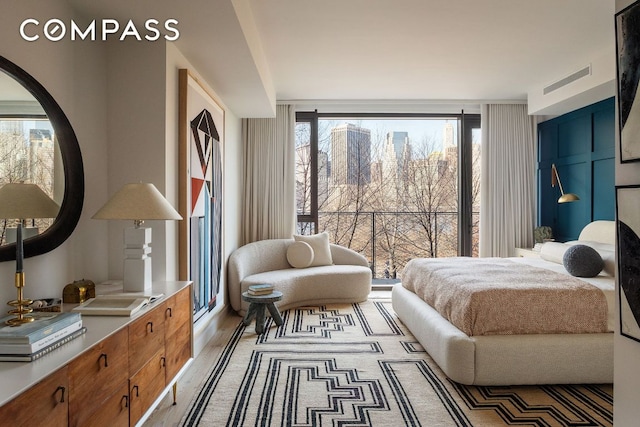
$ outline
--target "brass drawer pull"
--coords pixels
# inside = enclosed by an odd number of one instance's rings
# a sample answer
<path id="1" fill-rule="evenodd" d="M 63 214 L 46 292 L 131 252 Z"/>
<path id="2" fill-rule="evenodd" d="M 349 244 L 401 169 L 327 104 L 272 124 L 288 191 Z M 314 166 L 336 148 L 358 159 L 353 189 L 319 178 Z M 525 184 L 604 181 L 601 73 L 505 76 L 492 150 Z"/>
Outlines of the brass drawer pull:
<path id="1" fill-rule="evenodd" d="M 65 387 L 59 385 L 54 393 L 55 394 L 59 391 L 61 391 L 61 397 L 59 401 L 59 403 L 64 403 L 65 395 L 65 391 L 66 391 Z"/>
<path id="2" fill-rule="evenodd" d="M 146 326 L 147 326 L 147 330 L 152 333 L 153 333 L 153 322 L 151 321 L 149 321 Z"/>
<path id="3" fill-rule="evenodd" d="M 103 358 L 104 358 L 104 366 L 105 368 L 108 367 L 108 358 L 106 353 L 102 353 L 99 358 L 99 360 Z"/>

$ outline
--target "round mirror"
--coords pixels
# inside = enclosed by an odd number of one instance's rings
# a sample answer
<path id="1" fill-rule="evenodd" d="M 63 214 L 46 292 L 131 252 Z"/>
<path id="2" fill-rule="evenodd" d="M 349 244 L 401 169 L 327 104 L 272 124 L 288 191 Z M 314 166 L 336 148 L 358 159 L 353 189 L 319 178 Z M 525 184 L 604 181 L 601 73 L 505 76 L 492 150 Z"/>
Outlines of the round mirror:
<path id="1" fill-rule="evenodd" d="M 77 139 L 69 121 L 60 107 L 44 87 L 25 71 L 0 55 L 0 186 L 12 182 L 20 182 L 36 184 L 60 205 L 57 218 L 48 220 L 32 220 L 25 224 L 27 232 L 24 242 L 24 256 L 28 257 L 43 254 L 56 248 L 67 239 L 77 225 L 82 209 L 84 194 L 84 176 L 81 152 Z M 15 259 L 15 246 L 10 219 L 0 219 L 0 262 Z"/>

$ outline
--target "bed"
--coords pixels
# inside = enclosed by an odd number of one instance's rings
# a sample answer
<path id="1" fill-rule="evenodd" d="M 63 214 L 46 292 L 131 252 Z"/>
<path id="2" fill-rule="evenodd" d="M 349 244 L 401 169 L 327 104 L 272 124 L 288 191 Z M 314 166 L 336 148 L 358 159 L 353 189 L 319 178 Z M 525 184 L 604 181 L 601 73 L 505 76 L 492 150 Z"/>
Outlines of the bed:
<path id="1" fill-rule="evenodd" d="M 577 241 L 564 243 L 546 243 L 542 246 L 540 258 L 506 258 L 504 263 L 552 271 L 567 278 L 567 281 L 578 280 L 569 274 L 562 264 L 562 255 L 571 245 L 582 244 L 595 248 L 604 261 L 605 268 L 597 277 L 578 279 L 589 284 L 585 287 L 596 287 L 601 295 L 605 305 L 604 312 L 605 319 L 599 318 L 600 329 L 578 329 L 572 332 L 561 332 L 519 333 L 517 329 L 502 333 L 479 335 L 464 332 L 444 317 L 452 317 L 450 312 L 440 313 L 411 290 L 412 286 L 404 282 L 393 287 L 392 294 L 393 307 L 398 316 L 448 377 L 459 383 L 472 385 L 561 384 L 596 383 L 613 383 L 613 333 L 615 317 L 615 278 L 615 223 L 611 221 L 596 221 L 587 225 L 582 231 Z M 410 271 L 413 261 L 407 264 L 403 277 L 421 277 L 420 272 Z M 457 258 L 461 263 L 461 269 L 467 268 L 464 263 L 465 259 Z"/>

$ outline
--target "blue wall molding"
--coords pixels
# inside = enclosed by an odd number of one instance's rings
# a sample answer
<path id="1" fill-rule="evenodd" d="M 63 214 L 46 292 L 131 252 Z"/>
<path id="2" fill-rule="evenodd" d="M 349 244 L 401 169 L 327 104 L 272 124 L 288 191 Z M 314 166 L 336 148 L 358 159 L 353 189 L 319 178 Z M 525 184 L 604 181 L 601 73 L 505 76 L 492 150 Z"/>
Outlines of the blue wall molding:
<path id="1" fill-rule="evenodd" d="M 602 219 L 611 220 L 615 219 L 615 110 L 614 97 L 538 124 L 538 192 L 538 225 L 551 226 L 556 240 L 565 241 L 577 239 L 581 229 L 589 222 Z M 580 197 L 579 201 L 562 204 L 556 203 L 560 193 L 559 187 L 551 188 L 551 166 L 555 162 L 565 192 L 575 193 Z"/>

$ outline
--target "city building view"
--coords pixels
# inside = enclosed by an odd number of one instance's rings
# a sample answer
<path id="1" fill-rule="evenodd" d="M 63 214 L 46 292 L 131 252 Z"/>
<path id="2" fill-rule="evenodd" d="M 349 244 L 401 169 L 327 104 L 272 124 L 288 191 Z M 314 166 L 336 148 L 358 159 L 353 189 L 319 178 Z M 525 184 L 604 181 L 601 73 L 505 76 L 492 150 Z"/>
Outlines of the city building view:
<path id="1" fill-rule="evenodd" d="M 54 174 L 56 157 L 54 132 L 49 120 L 11 118 L 9 119 L 0 119 L 0 186 L 9 183 L 31 183 L 36 184 L 46 193 L 54 199 L 55 174 Z M 15 242 L 15 229 L 18 219 L 0 219 L 0 244 Z M 52 224 L 54 219 L 33 219 L 25 218 L 24 221 L 26 237 L 43 232 Z"/>
<path id="2" fill-rule="evenodd" d="M 311 128 L 307 122 L 298 122 L 296 129 L 296 165 L 297 203 L 299 218 L 313 214 L 313 186 L 317 187 L 317 231 L 313 222 L 299 220 L 297 233 L 328 232 L 332 242 L 349 247 L 364 254 L 370 261 L 375 279 L 399 279 L 406 262 L 415 257 L 445 257 L 458 255 L 459 177 L 459 124 L 457 119 L 423 119 L 406 120 L 324 120 L 318 120 L 318 148 L 315 159 L 317 170 L 312 174 Z M 473 216 L 472 255 L 477 257 L 479 203 L 480 199 L 480 132 L 474 129 L 471 146 L 471 192 Z"/>

